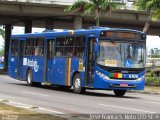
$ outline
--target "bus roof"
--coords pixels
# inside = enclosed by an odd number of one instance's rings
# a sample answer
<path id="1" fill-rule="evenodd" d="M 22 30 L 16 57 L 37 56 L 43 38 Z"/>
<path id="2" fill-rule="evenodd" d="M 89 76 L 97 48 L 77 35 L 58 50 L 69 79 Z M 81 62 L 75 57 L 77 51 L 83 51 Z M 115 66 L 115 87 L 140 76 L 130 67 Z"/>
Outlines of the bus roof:
<path id="1" fill-rule="evenodd" d="M 106 31 L 104 30 L 109 31 L 122 31 L 135 32 L 140 34 L 144 34 L 143 32 L 136 30 L 130 29 L 116 28 L 100 27 L 96 27 L 94 28 L 86 29 L 70 30 L 65 30 L 59 31 L 53 30 L 49 31 L 45 30 L 47 31 L 40 33 L 30 33 L 22 34 L 12 35 L 11 38 L 24 37 L 39 37 L 37 36 L 41 37 L 44 36 L 46 37 L 53 36 L 57 37 L 55 36 L 66 36 L 72 34 L 70 33 L 74 33 L 74 35 L 82 35 L 86 34 L 85 35 L 89 34 L 93 34 L 94 36 L 98 36 L 101 31 Z"/>

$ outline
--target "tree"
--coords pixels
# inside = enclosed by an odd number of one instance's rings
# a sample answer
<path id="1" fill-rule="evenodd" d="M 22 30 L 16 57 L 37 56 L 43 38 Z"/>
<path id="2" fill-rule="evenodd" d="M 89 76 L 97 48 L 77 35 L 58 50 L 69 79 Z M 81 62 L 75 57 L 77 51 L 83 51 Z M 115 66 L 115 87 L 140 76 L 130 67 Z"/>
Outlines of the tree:
<path id="1" fill-rule="evenodd" d="M 0 57 L 3 56 L 4 56 L 4 49 L 1 49 L 0 52 Z"/>
<path id="2" fill-rule="evenodd" d="M 108 14 L 105 15 L 107 15 L 111 14 L 112 10 L 115 10 L 120 8 L 125 4 L 123 4 L 119 2 L 114 2 L 111 0 L 86 0 L 88 1 L 84 0 L 79 0 L 74 3 L 73 4 L 73 5 L 67 7 L 64 11 L 66 12 L 70 12 L 70 14 L 76 13 L 79 12 L 84 12 L 86 14 L 93 14 L 93 13 L 95 14 L 96 26 L 99 26 L 100 20 L 99 22 L 101 12 L 104 11 Z"/>
<path id="3" fill-rule="evenodd" d="M 145 11 L 149 12 L 149 20 L 147 21 L 146 22 L 143 29 L 143 32 L 147 32 L 148 29 L 150 25 L 150 23 L 152 20 L 155 21 L 159 19 L 160 17 L 160 0 L 135 0 L 134 4 L 133 4 L 136 8 L 136 10 L 141 11 Z"/>
<path id="4" fill-rule="evenodd" d="M 154 50 L 152 49 L 150 49 L 150 54 L 153 55 L 154 54 Z"/>
<path id="5" fill-rule="evenodd" d="M 2 38 L 5 39 L 5 30 L 1 28 L 0 29 L 0 35 L 2 35 Z"/>
<path id="6" fill-rule="evenodd" d="M 0 56 L 4 56 L 4 42 L 5 36 L 5 32 L 1 27 L 0 30 L 0 35 L 1 35 L 3 39 L 3 43 L 2 48 L 0 51 Z"/>

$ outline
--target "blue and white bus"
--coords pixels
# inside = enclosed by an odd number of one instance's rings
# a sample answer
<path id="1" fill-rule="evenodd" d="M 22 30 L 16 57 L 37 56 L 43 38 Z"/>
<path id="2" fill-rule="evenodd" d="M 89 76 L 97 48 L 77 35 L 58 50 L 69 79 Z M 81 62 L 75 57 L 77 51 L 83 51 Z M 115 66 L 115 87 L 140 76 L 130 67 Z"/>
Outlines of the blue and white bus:
<path id="1" fill-rule="evenodd" d="M 76 93 L 84 93 L 86 89 L 92 89 L 113 90 L 116 96 L 123 96 L 127 90 L 143 90 L 145 83 L 145 77 L 146 51 L 146 34 L 142 32 L 136 30 L 126 29 L 108 28 L 104 27 L 97 27 L 99 28 L 86 29 L 71 31 L 73 30 L 55 31 L 36 33 L 32 34 L 12 35 L 11 38 L 10 50 L 9 59 L 9 66 L 8 73 L 10 77 L 21 80 L 26 81 L 29 86 L 40 85 L 43 83 L 50 83 L 51 85 L 55 85 L 62 86 L 66 88 L 69 88 L 73 86 L 73 91 Z"/>

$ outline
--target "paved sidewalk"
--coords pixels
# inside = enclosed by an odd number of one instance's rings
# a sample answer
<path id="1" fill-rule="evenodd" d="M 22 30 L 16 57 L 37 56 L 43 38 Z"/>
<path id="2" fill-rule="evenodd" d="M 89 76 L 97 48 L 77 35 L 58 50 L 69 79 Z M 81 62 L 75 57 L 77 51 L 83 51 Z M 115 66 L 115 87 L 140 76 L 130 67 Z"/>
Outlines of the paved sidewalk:
<path id="1" fill-rule="evenodd" d="M 145 88 L 144 92 L 148 92 L 158 94 L 160 95 L 160 85 L 159 87 L 155 86 L 145 86 Z"/>
<path id="2" fill-rule="evenodd" d="M 160 95 L 160 85 L 159 87 L 155 86 L 145 86 L 145 89 L 141 91 L 131 91 L 134 92 L 147 94 L 153 94 Z"/>

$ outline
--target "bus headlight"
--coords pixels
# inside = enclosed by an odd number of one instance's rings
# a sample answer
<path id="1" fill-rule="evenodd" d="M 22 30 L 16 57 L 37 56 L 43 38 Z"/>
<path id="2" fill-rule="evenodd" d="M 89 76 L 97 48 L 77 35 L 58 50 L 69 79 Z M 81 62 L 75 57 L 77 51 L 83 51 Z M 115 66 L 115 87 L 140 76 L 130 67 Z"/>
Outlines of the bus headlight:
<path id="1" fill-rule="evenodd" d="M 109 80 L 110 78 L 102 73 L 98 71 L 96 71 L 96 74 L 102 78 L 106 80 Z"/>
<path id="2" fill-rule="evenodd" d="M 136 79 L 138 81 L 140 81 L 144 79 L 146 77 L 144 75 L 142 76 L 141 77 Z"/>

